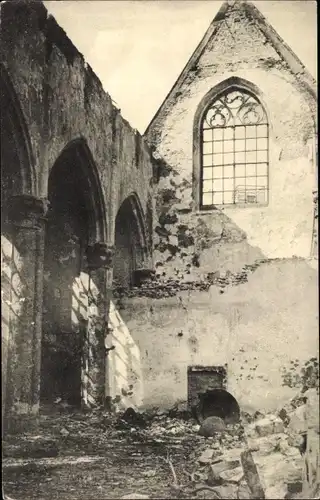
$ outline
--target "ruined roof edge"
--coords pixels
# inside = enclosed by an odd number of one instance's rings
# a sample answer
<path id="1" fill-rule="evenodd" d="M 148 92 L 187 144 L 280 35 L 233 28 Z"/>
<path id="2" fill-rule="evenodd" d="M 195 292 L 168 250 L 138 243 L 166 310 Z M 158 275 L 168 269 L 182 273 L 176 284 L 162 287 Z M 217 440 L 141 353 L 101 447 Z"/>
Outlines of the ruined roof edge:
<path id="1" fill-rule="evenodd" d="M 147 137 L 149 130 L 154 122 L 161 112 L 166 102 L 169 97 L 180 83 L 201 55 L 207 43 L 211 37 L 214 33 L 221 20 L 224 18 L 225 14 L 229 7 L 228 0 L 226 0 L 221 7 L 211 23 L 208 28 L 203 37 L 187 62 L 185 66 L 177 78 L 172 87 L 168 93 L 147 127 L 143 135 Z"/>
<path id="2" fill-rule="evenodd" d="M 239 0 L 247 14 L 251 14 L 257 22 L 262 32 L 278 52 L 287 64 L 292 72 L 296 75 L 303 75 L 305 80 L 304 83 L 309 91 L 316 100 L 317 96 L 317 83 L 305 66 L 298 57 L 279 35 L 253 3 L 247 0 Z M 143 135 L 147 136 L 152 125 L 160 114 L 168 99 L 183 80 L 194 64 L 199 59 L 209 40 L 216 30 L 220 23 L 224 18 L 227 11 L 232 5 L 226 0 L 221 7 L 206 31 L 203 37 L 175 82 L 163 101 L 147 127 Z M 296 66 L 300 67 L 298 72 Z"/>
<path id="3" fill-rule="evenodd" d="M 258 23 L 261 30 L 266 37 L 288 65 L 291 71 L 296 75 L 300 74 L 304 76 L 306 80 L 304 83 L 311 88 L 309 89 L 315 98 L 317 94 L 317 85 L 316 81 L 306 67 L 299 58 L 268 21 L 265 17 L 251 1 L 244 1 L 243 5 L 246 12 L 252 15 Z"/>
<path id="4" fill-rule="evenodd" d="M 115 102 L 110 94 L 104 87 L 99 77 L 80 51 L 68 35 L 65 30 L 58 22 L 54 16 L 48 10 L 42 0 L 8 0 L 0 3 L 0 26 L 6 13 L 8 8 L 12 14 L 12 9 L 26 8 L 31 10 L 36 13 L 38 26 L 39 31 L 45 36 L 46 40 L 54 44 L 64 57 L 72 61 L 78 57 L 82 62 L 85 72 L 89 79 L 93 81 L 110 100 L 113 108 L 119 115 L 124 125 L 128 127 L 133 131 L 134 135 L 139 135 L 146 151 L 150 153 L 150 149 L 145 137 L 122 115 L 120 107 Z"/>

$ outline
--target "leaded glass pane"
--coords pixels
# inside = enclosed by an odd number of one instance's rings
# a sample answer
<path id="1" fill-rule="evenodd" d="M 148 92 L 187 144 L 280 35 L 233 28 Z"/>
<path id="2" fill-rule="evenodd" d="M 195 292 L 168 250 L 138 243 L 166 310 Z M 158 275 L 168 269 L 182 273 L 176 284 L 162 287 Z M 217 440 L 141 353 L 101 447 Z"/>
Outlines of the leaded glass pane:
<path id="1" fill-rule="evenodd" d="M 264 108 L 255 96 L 246 91 L 236 88 L 232 88 L 222 94 L 212 102 L 205 113 L 202 125 L 203 130 L 202 165 L 202 206 L 209 206 L 217 204 L 267 203 L 268 198 L 268 122 Z"/>

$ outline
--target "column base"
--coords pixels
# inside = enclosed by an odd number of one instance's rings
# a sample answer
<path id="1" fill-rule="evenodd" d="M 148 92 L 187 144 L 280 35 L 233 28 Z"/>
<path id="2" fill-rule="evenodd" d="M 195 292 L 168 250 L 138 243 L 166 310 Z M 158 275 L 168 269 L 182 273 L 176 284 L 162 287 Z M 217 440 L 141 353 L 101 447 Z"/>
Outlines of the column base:
<path id="1" fill-rule="evenodd" d="M 24 404 L 19 404 L 6 415 L 3 420 L 3 434 L 19 434 L 25 432 L 30 432 L 37 429 L 39 425 L 39 405 L 35 405 L 31 407 Z"/>

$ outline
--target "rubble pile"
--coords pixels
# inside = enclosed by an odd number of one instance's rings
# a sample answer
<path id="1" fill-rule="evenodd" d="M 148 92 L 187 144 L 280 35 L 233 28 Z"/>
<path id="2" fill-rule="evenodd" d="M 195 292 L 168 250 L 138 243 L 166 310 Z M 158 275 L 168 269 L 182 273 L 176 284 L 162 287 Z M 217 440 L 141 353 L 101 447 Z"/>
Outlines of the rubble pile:
<path id="1" fill-rule="evenodd" d="M 289 498 L 290 491 L 297 493 L 302 492 L 302 457 L 298 447 L 300 443 L 297 435 L 295 442 L 290 441 L 290 435 L 285 427 L 284 423 L 277 415 L 269 415 L 264 418 L 258 420 L 248 426 L 246 430 L 248 449 L 252 452 L 253 458 L 257 466 L 262 484 L 265 492 L 266 498 Z"/>
<path id="2" fill-rule="evenodd" d="M 185 492 L 192 486 L 194 491 L 201 489 L 201 496 L 206 492 L 205 498 L 235 498 L 250 498 L 251 493 L 244 477 L 243 465 L 241 461 L 241 455 L 245 449 L 250 452 L 256 465 L 260 481 L 266 498 L 298 498 L 302 491 L 304 427 L 304 407 L 305 399 L 301 395 L 292 400 L 276 414 L 264 415 L 258 411 L 255 415 L 248 415 L 246 420 L 239 424 L 225 425 L 223 421 L 217 417 L 210 417 L 203 422 L 201 426 L 192 419 L 170 418 L 169 412 L 159 412 L 154 415 L 149 426 L 145 431 L 148 437 L 163 443 L 174 436 L 178 442 L 187 437 L 194 443 L 194 451 L 189 454 L 186 466 L 191 484 L 185 484 Z M 218 496 L 212 497 L 212 487 Z"/>

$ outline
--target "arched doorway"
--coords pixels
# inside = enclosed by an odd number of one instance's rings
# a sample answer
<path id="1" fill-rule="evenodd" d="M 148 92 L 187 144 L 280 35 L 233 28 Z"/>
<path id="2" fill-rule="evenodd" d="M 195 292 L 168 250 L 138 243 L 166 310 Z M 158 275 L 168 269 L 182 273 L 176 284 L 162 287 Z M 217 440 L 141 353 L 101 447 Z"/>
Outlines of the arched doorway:
<path id="1" fill-rule="evenodd" d="M 51 171 L 48 183 L 48 196 L 50 204 L 45 243 L 42 360 L 41 367 L 41 402 L 48 405 L 59 399 L 76 406 L 87 400 L 86 390 L 90 369 L 88 365 L 94 339 L 88 337 L 89 323 L 99 316 L 96 300 L 99 293 L 98 285 L 92 277 L 87 251 L 97 242 L 104 242 L 106 233 L 104 200 L 97 172 L 89 150 L 83 139 L 72 143 L 62 152 Z"/>

